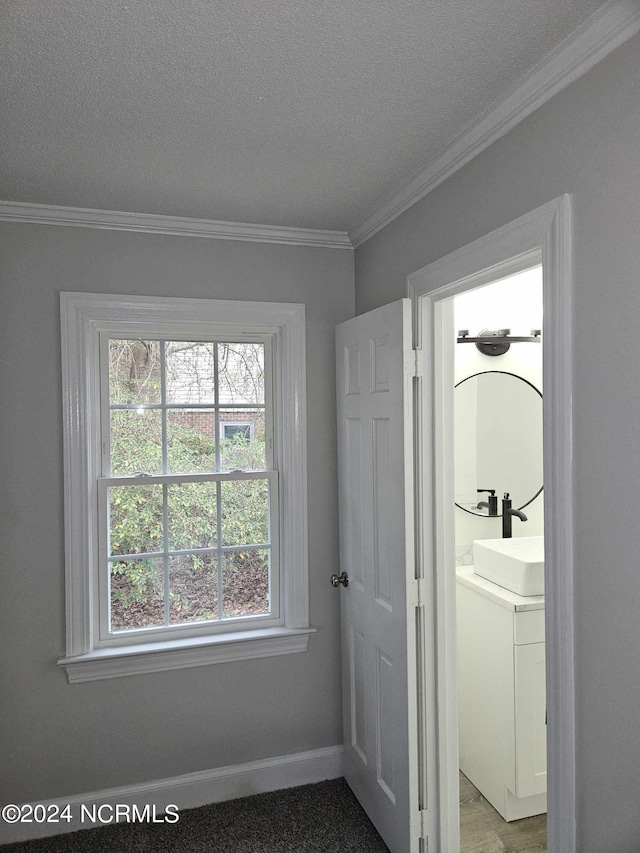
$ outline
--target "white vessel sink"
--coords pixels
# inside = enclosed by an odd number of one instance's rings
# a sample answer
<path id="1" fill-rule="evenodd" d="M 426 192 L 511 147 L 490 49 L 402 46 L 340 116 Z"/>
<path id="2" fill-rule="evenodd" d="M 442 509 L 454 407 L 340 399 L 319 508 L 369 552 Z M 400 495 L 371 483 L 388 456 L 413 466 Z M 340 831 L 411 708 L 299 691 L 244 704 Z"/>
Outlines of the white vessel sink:
<path id="1" fill-rule="evenodd" d="M 477 540 L 473 542 L 474 565 L 475 573 L 519 595 L 527 596 L 544 594 L 544 536 Z"/>

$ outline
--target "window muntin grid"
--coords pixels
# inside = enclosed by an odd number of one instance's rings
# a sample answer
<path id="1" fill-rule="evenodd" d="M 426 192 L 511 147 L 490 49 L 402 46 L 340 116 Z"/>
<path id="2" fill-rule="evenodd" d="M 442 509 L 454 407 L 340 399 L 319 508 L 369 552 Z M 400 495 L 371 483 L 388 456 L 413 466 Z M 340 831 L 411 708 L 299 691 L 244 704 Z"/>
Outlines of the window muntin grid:
<path id="1" fill-rule="evenodd" d="M 163 340 L 135 338 L 115 338 L 104 336 L 102 345 L 103 371 L 108 371 L 108 381 L 103 381 L 102 407 L 110 411 L 110 421 L 103 437 L 103 475 L 135 474 L 137 465 L 111 452 L 111 444 L 120 437 L 116 428 L 123 420 L 125 436 L 133 431 L 137 421 L 152 419 L 158 438 L 157 451 L 152 458 L 141 460 L 155 470 L 141 469 L 146 473 L 194 473 L 224 470 L 220 446 L 222 433 L 221 426 L 225 421 L 244 421 L 261 422 L 265 439 L 264 462 L 252 470 L 273 469 L 273 439 L 271 341 L 267 335 L 260 340 Z M 212 458 L 198 471 L 185 471 L 184 459 L 174 460 L 171 454 L 171 418 L 191 416 L 202 419 L 207 413 L 212 415 L 211 435 L 215 448 L 215 462 Z M 128 354 L 114 356 L 114 344 Z"/>
<path id="2" fill-rule="evenodd" d="M 103 434 L 102 459 L 104 476 L 99 481 L 101 575 L 100 580 L 100 639 L 117 643 L 121 639 L 165 631 L 169 634 L 228 631 L 232 622 L 238 628 L 280 623 L 280 589 L 278 547 L 278 475 L 274 468 L 272 348 L 269 334 L 231 342 L 228 337 L 203 341 L 172 339 L 143 340 L 132 336 L 104 337 L 101 341 Z M 139 549 L 133 554 L 123 554 L 111 524 L 114 496 L 137 490 L 161 490 L 162 498 L 156 500 L 155 529 L 161 529 L 161 537 L 147 549 Z M 153 624 L 128 627 L 111 618 L 114 581 L 124 566 L 159 577 L 153 584 L 157 600 L 151 610 L 163 615 L 154 617 Z M 169 497 L 173 488 L 202 488 L 208 483 L 214 494 L 210 542 L 204 542 L 195 534 L 192 542 L 177 537 Z M 153 418 L 160 449 L 150 460 L 152 470 L 132 464 L 111 464 L 114 442 L 113 418 Z M 231 488 L 263 491 L 262 527 L 259 541 L 230 540 L 225 528 L 226 493 Z M 172 457 L 171 424 L 174 417 L 201 418 L 209 415 L 213 448 L 201 462 Z M 150 373 L 142 383 L 130 383 L 123 393 L 115 393 L 110 348 L 115 342 L 145 347 L 156 356 L 153 377 Z M 210 604 L 215 598 L 215 608 L 198 608 L 191 600 L 186 608 L 176 608 L 171 584 L 189 560 L 197 561 L 215 578 L 216 594 L 207 596 Z M 236 420 L 254 416 L 261 425 L 264 442 L 257 452 L 246 454 L 247 438 L 229 442 L 221 438 L 222 424 L 230 415 Z M 244 613 L 231 606 L 230 581 L 242 574 L 243 562 L 253 566 L 253 576 L 259 576 L 261 592 Z M 201 353 L 195 372 L 176 369 L 175 353 Z M 242 367 L 235 376 L 229 374 L 229 363 L 239 351 Z M 188 381 L 196 374 L 197 383 Z"/>

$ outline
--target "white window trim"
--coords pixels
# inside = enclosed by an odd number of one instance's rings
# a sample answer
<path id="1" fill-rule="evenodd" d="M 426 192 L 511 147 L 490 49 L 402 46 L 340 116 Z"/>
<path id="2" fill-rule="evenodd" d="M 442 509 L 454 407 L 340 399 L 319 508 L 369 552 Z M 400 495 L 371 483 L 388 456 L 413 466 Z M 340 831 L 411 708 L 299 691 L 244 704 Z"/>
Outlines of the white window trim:
<path id="1" fill-rule="evenodd" d="M 267 303 L 162 297 L 157 298 L 62 292 L 61 299 L 65 518 L 66 654 L 57 663 L 66 669 L 70 683 L 192 666 L 305 651 L 310 633 L 308 614 L 308 564 L 307 545 L 305 305 L 290 303 Z M 283 565 L 282 626 L 140 644 L 97 649 L 95 615 L 97 540 L 97 506 L 95 491 L 100 462 L 97 443 L 93 438 L 99 428 L 99 335 L 102 330 L 126 334 L 128 329 L 139 329 L 147 324 L 155 333 L 162 324 L 188 337 L 190 331 L 210 323 L 213 330 L 241 328 L 276 336 L 280 369 L 275 409 L 281 413 L 282 423 L 278 431 L 281 490 L 280 556 Z"/>

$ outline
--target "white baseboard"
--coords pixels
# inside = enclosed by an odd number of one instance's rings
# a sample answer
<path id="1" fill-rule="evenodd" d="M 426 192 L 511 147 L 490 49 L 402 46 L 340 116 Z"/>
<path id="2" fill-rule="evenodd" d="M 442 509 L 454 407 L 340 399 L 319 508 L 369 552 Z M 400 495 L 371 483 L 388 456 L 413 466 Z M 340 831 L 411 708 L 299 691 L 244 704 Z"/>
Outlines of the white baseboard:
<path id="1" fill-rule="evenodd" d="M 161 815 L 165 807 L 171 804 L 182 810 L 222 801 L 338 778 L 343 775 L 343 747 L 339 745 L 320 749 L 187 774 L 175 777 L 38 802 L 40 812 L 50 816 L 58 806 L 61 811 L 68 804 L 71 819 L 58 822 L 6 823 L 0 819 L 0 844 L 4 844 L 65 833 L 105 825 L 104 819 L 112 823 L 113 808 L 117 803 L 142 808 L 147 805 L 154 806 L 156 815 Z M 103 822 L 92 822 L 90 813 L 93 807 L 106 806 L 102 811 Z"/>

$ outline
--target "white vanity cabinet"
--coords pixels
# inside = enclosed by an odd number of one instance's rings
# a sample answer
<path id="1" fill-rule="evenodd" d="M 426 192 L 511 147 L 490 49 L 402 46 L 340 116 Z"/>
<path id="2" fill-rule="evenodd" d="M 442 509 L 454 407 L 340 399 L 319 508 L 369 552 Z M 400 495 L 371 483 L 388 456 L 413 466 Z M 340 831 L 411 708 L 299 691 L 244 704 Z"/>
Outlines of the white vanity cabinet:
<path id="1" fill-rule="evenodd" d="M 544 616 L 544 596 L 522 597 L 476 575 L 471 567 L 465 566 L 457 569 L 458 700 L 460 769 L 504 818 L 508 821 L 546 812 L 546 723 Z"/>

